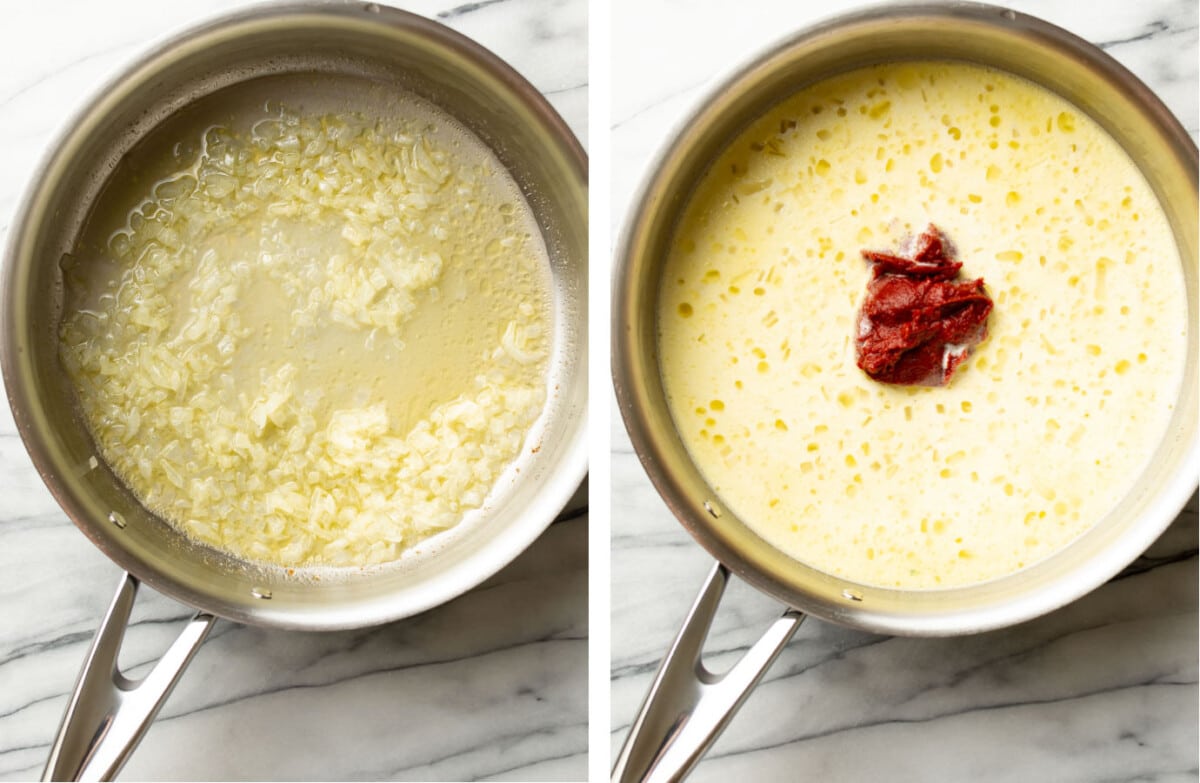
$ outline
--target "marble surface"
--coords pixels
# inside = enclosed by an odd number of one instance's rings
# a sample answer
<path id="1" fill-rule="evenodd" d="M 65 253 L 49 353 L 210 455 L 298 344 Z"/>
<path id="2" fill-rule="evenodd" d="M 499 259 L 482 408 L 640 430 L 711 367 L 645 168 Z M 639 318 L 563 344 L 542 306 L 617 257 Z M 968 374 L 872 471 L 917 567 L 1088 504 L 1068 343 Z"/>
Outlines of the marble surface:
<path id="1" fill-rule="evenodd" d="M 445 606 L 406 621 L 354 632 L 303 635 L 219 622 L 122 775 L 125 780 L 317 779 L 578 780 L 587 775 L 587 513 L 580 508 L 552 527 L 524 555 L 484 585 Z M 6 405 L 0 415 L 0 759 L 0 780 L 37 779 L 91 637 L 117 585 L 119 571 L 72 526 L 38 479 L 17 436 Z M 9 4 L 0 34 L 0 234 L 5 236 L 23 186 L 51 135 L 88 94 L 151 41 L 209 15 L 241 5 L 229 0 L 75 2 Z M 415 4 L 411 10 L 442 20 L 506 58 L 548 96 L 582 139 L 587 125 L 587 5 L 581 0 L 496 0 L 468 3 L 439 0 Z M 122 656 L 123 667 L 135 677 L 167 646 L 190 609 L 143 589 Z"/>
<path id="2" fill-rule="evenodd" d="M 1197 507 L 1196 497 L 1160 540 L 1123 575 L 1075 603 L 1038 620 L 984 635 L 942 640 L 881 637 L 810 620 L 800 630 L 691 778 L 697 781 L 760 780 L 893 781 L 1178 781 L 1197 780 Z M 786 31 L 861 4 L 853 2 L 797 3 L 780 0 L 732 5 L 719 0 L 682 4 L 668 0 L 622 0 L 613 11 L 612 179 L 614 235 L 648 159 L 709 78 Z M 713 562 L 679 526 L 645 477 L 618 416 L 612 425 L 612 640 L 611 753 L 616 754 L 661 658 Z M 1157 91 L 1194 137 L 1198 129 L 1197 6 L 1194 0 L 1119 1 L 1030 0 L 1008 4 L 1066 27 L 1108 51 Z M 709 639 L 707 659 L 716 671 L 732 663 L 780 611 L 778 604 L 734 580 Z"/>

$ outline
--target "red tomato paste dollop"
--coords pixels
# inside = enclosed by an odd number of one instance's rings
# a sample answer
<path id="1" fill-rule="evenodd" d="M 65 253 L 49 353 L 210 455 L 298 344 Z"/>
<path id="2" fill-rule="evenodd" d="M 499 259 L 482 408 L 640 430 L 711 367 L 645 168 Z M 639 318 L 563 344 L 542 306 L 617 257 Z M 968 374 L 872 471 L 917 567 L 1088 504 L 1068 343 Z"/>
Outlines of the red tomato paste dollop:
<path id="1" fill-rule="evenodd" d="M 932 223 L 914 242 L 911 257 L 864 250 L 862 256 L 874 266 L 860 316 L 857 340 L 858 366 L 874 380 L 890 384 L 939 386 L 946 384 L 973 347 L 987 337 L 987 320 L 994 304 L 984 289 L 984 279 L 956 280 L 963 263 L 948 256 L 943 236 Z"/>

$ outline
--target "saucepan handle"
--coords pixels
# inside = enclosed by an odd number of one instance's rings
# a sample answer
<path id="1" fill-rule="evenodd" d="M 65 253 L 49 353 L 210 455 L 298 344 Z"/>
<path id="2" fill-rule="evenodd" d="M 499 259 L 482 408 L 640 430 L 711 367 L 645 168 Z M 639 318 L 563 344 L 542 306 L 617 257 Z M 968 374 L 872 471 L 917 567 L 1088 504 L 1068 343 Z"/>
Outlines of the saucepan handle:
<path id="1" fill-rule="evenodd" d="M 145 677 L 137 681 L 128 680 L 118 669 L 118 657 L 138 588 L 138 580 L 125 573 L 112 603 L 96 634 L 69 703 L 43 775 L 43 780 L 111 780 L 120 770 L 146 731 L 200 645 L 208 634 L 216 618 L 210 614 L 198 611 L 176 640 Z"/>
<path id="2" fill-rule="evenodd" d="M 617 760 L 611 778 L 616 783 L 679 781 L 683 779 L 721 733 L 770 665 L 788 642 L 805 617 L 804 613 L 788 609 L 728 672 L 716 676 L 704 667 L 701 658 L 702 650 L 729 577 L 729 571 L 719 563 L 714 566 L 660 667 Z"/>

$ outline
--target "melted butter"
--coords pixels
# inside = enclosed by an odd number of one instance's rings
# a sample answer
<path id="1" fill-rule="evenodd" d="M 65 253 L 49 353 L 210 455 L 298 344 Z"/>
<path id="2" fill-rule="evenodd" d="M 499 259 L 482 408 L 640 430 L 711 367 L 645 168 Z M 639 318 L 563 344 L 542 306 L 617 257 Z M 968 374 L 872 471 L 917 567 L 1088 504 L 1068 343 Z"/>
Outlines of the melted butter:
<path id="1" fill-rule="evenodd" d="M 78 389 L 81 407 L 106 458 L 144 504 L 196 537 L 246 558 L 288 565 L 359 565 L 396 560 L 411 544 L 454 525 L 480 505 L 517 454 L 544 401 L 550 324 L 549 266 L 536 221 L 516 185 L 484 144 L 428 104 L 410 99 L 386 122 L 352 114 L 305 114 L 264 106 L 177 143 L 169 159 L 145 150 L 108 189 L 65 273 L 66 297 L 61 356 Z M 143 172 L 166 169 L 148 184 Z"/>
<path id="2" fill-rule="evenodd" d="M 399 335 L 329 323 L 314 325 L 298 323 L 288 298 L 277 283 L 262 272 L 252 273 L 240 293 L 236 313 L 245 336 L 241 339 L 230 372 L 235 393 L 254 396 L 263 378 L 274 374 L 285 360 L 297 366 L 296 386 L 321 391 L 321 408 L 325 412 L 384 400 L 396 430 L 407 432 L 439 404 L 471 390 L 476 378 L 511 319 L 518 317 L 515 308 L 519 302 L 545 300 L 545 281 L 530 260 L 484 260 L 481 248 L 475 255 L 468 250 L 445 265 L 435 287 L 419 293 Z M 331 253 L 338 243 L 326 241 Z M 497 225 L 480 231 L 501 231 Z"/>

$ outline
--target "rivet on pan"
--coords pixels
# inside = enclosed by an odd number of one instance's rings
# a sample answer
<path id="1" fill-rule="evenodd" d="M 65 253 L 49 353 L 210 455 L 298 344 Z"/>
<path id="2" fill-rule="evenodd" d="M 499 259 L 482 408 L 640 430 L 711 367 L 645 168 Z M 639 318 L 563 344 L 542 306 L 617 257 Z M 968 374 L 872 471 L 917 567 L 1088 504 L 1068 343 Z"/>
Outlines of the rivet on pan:
<path id="1" fill-rule="evenodd" d="M 855 602 L 861 602 L 865 599 L 861 592 L 851 589 L 844 589 L 842 592 L 843 597 Z"/>
<path id="2" fill-rule="evenodd" d="M 266 600 L 270 600 L 272 597 L 272 592 L 267 589 L 255 587 L 251 589 L 251 594 L 256 598 Z"/>
<path id="3" fill-rule="evenodd" d="M 87 471 L 91 471 L 96 469 L 99 465 L 99 461 L 95 455 L 90 455 L 87 461 Z"/>
<path id="4" fill-rule="evenodd" d="M 720 510 L 714 506 L 712 502 L 707 500 L 702 504 L 707 512 L 714 518 L 720 518 L 721 514 Z"/>
<path id="5" fill-rule="evenodd" d="M 123 530 L 127 524 L 125 519 L 119 512 L 111 511 L 108 516 L 108 521 Z"/>

